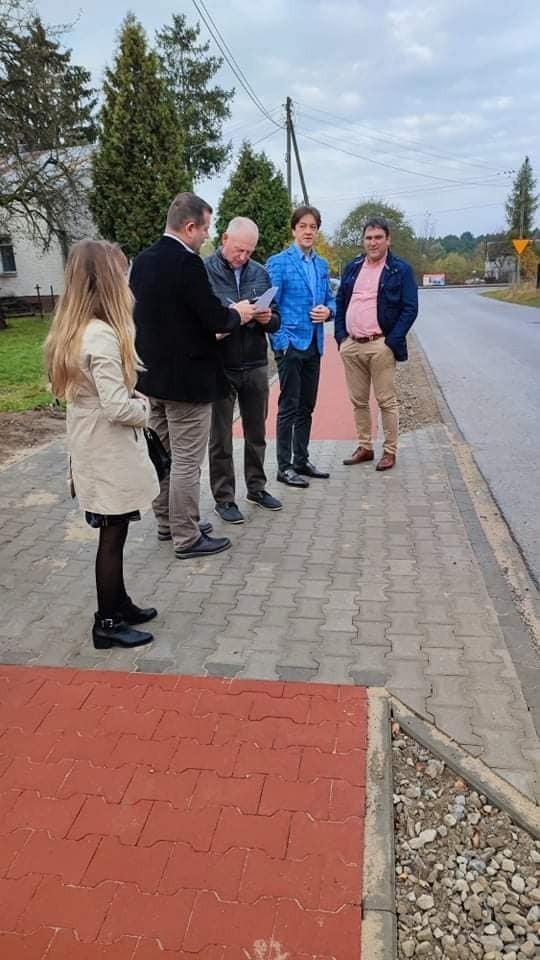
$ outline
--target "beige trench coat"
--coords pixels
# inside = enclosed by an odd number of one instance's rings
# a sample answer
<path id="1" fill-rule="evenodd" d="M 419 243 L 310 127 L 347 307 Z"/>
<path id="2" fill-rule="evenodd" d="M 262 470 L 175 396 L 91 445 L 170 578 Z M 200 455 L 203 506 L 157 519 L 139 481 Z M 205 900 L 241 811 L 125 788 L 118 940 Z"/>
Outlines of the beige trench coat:
<path id="1" fill-rule="evenodd" d="M 149 458 L 146 441 L 142 429 L 147 423 L 147 408 L 144 399 L 131 397 L 124 381 L 118 339 L 110 326 L 102 320 L 91 320 L 83 336 L 80 361 L 84 379 L 74 398 L 67 406 L 67 438 L 74 489 L 81 507 L 86 511 L 109 515 L 118 515 L 148 507 L 159 492 L 159 485 L 155 469 Z"/>

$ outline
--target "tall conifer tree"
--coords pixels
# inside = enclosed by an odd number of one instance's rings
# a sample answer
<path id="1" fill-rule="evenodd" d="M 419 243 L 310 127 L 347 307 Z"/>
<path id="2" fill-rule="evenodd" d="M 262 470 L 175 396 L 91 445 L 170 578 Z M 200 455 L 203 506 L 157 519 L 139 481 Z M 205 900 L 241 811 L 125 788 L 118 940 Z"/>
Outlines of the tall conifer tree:
<path id="1" fill-rule="evenodd" d="M 107 70 L 104 85 L 104 103 L 100 114 L 98 146 L 93 158 L 93 181 L 90 201 L 92 211 L 101 234 L 107 239 L 118 242 L 129 256 L 133 256 L 156 239 L 162 231 L 169 203 L 176 193 L 189 187 L 189 179 L 181 163 L 181 135 L 171 94 L 162 75 L 157 54 L 148 47 L 145 31 L 132 14 L 128 14 L 121 27 L 118 49 L 113 67 Z"/>
<path id="2" fill-rule="evenodd" d="M 247 141 L 242 146 L 237 165 L 231 176 L 229 184 L 224 191 L 219 204 L 216 222 L 216 231 L 220 237 L 229 222 L 234 216 L 246 216 L 254 220 L 259 228 L 259 243 L 253 255 L 255 259 L 264 263 L 271 254 L 278 252 L 291 240 L 290 225 L 291 208 L 284 179 L 264 152 L 256 153 Z"/>
<path id="3" fill-rule="evenodd" d="M 172 25 L 157 33 L 158 49 L 162 59 L 165 76 L 173 95 L 183 138 L 181 149 L 182 162 L 193 183 L 202 178 L 211 176 L 222 169 L 230 154 L 230 145 L 221 142 L 222 123 L 230 117 L 230 103 L 234 95 L 234 89 L 226 90 L 216 85 L 209 85 L 223 63 L 222 59 L 208 55 L 210 44 L 199 42 L 200 25 L 189 26 L 185 14 L 173 14 Z"/>
<path id="4" fill-rule="evenodd" d="M 534 228 L 535 213 L 538 208 L 540 200 L 539 196 L 536 192 L 536 183 L 529 158 L 526 157 L 518 172 L 511 193 L 506 202 L 506 216 L 510 235 L 515 238 L 523 237 L 530 238 Z"/>
<path id="5" fill-rule="evenodd" d="M 59 41 L 49 33 L 40 18 L 33 18 L 15 38 L 10 55 L 4 61 L 5 76 L 2 86 L 2 126 L 9 127 L 10 137 L 16 139 L 20 149 L 29 151 L 50 150 L 92 142 L 95 137 L 95 123 L 92 112 L 97 100 L 92 96 L 94 92 L 89 86 L 90 72 L 71 63 L 71 50 L 61 50 Z"/>
<path id="6" fill-rule="evenodd" d="M 25 0 L 0 0 L 0 190 L 0 232 L 9 235 L 14 226 L 25 229 L 43 248 L 47 248 L 53 238 L 64 240 L 85 203 L 84 172 L 85 152 L 77 148 L 93 141 L 95 134 L 93 112 L 95 104 L 94 92 L 89 85 L 90 72 L 71 62 L 71 50 L 62 48 L 61 39 L 67 28 L 49 28 L 39 19 Z"/>

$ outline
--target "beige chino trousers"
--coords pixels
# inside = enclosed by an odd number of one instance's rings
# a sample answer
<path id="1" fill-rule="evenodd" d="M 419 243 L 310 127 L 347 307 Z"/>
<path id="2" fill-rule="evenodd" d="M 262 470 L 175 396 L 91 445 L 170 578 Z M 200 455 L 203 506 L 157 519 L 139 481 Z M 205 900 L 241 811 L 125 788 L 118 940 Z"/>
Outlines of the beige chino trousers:
<path id="1" fill-rule="evenodd" d="M 198 526 L 201 468 L 208 445 L 212 404 L 191 403 L 150 398 L 150 414 L 149 425 L 155 430 L 171 456 L 172 463 L 170 476 L 161 481 L 160 492 L 152 505 L 160 530 L 170 530 L 175 547 L 187 549 L 199 539 L 201 534 Z"/>
<path id="2" fill-rule="evenodd" d="M 395 381 L 395 370 L 396 362 L 393 352 L 386 345 L 383 337 L 366 343 L 359 343 L 348 337 L 340 345 L 340 353 L 343 363 L 349 395 L 353 409 L 359 445 L 368 449 L 373 447 L 372 437 L 370 405 L 370 388 L 372 384 L 381 415 L 384 438 L 384 451 L 395 456 L 397 452 L 399 425 L 399 409 Z"/>

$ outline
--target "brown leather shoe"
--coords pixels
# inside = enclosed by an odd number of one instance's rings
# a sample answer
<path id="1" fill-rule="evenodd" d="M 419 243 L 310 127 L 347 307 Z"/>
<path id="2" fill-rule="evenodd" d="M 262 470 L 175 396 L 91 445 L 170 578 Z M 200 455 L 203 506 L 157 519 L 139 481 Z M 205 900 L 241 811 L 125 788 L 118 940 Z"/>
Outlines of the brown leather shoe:
<path id="1" fill-rule="evenodd" d="M 374 453 L 372 449 L 359 446 L 352 455 L 352 456 L 343 460 L 343 465 L 353 465 L 374 460 Z"/>
<path id="2" fill-rule="evenodd" d="M 378 471 L 382 471 L 390 469 L 394 467 L 396 460 L 396 456 L 388 452 L 384 452 L 383 455 L 377 464 L 376 469 Z"/>

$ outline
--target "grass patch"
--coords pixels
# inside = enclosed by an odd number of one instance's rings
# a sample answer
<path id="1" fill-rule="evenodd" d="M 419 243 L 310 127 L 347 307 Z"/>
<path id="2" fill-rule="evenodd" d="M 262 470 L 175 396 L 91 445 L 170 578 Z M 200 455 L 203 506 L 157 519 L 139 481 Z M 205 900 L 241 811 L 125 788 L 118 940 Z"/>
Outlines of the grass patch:
<path id="1" fill-rule="evenodd" d="M 539 308 L 540 306 L 540 290 L 535 287 L 526 285 L 518 287 L 514 286 L 501 290 L 485 292 L 483 295 L 494 299 Z"/>
<path id="2" fill-rule="evenodd" d="M 33 317 L 9 317 L 7 329 L 0 331 L 0 411 L 21 411 L 52 403 L 52 395 L 47 389 L 47 380 L 44 369 L 43 358 L 43 343 L 49 329 L 50 319 Z"/>

